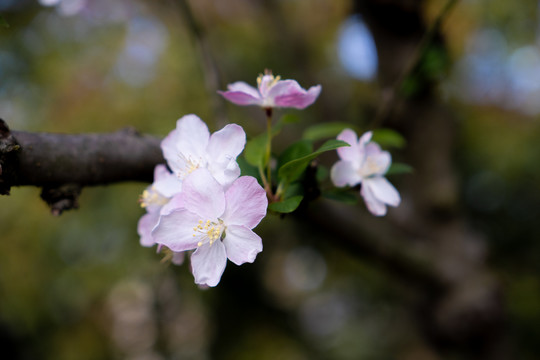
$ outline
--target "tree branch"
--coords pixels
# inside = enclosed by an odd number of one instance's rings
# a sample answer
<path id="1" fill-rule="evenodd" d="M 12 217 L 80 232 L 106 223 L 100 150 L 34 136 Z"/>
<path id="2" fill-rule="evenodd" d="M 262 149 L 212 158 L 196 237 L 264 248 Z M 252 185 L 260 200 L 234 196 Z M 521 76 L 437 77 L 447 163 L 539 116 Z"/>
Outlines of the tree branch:
<path id="1" fill-rule="evenodd" d="M 0 194 L 9 194 L 10 187 L 29 185 L 43 188 L 42 198 L 52 207 L 53 213 L 58 214 L 64 210 L 77 207 L 77 197 L 82 187 L 99 185 L 127 181 L 135 181 L 152 182 L 154 165 L 164 162 L 160 147 L 160 138 L 140 134 L 130 127 L 113 133 L 97 134 L 71 134 L 35 133 L 10 130 L 4 121 L 0 119 Z"/>

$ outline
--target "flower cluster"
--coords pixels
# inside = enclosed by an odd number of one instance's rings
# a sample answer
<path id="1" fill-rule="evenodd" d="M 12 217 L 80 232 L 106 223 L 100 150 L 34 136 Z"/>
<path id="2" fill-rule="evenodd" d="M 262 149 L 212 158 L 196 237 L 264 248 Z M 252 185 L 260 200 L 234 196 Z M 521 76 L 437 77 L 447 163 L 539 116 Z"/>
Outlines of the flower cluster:
<path id="1" fill-rule="evenodd" d="M 361 194 L 369 211 L 376 216 L 382 216 L 386 214 L 387 210 L 386 205 L 394 206 L 398 206 L 401 201 L 400 195 L 394 187 L 384 176 L 388 169 L 391 163 L 391 156 L 388 151 L 383 151 L 377 143 L 370 141 L 372 136 L 372 132 L 368 132 L 364 134 L 358 139 L 357 135 L 353 130 L 345 129 L 338 135 L 337 139 L 348 143 L 351 147 L 342 147 L 337 150 L 340 160 L 331 168 L 331 178 L 335 186 L 340 187 L 362 184 L 361 190 Z"/>
<path id="2" fill-rule="evenodd" d="M 267 201 L 264 189 L 258 184 L 255 178 L 247 176 L 240 177 L 240 169 L 235 159 L 243 151 L 246 140 L 244 130 L 236 124 L 230 124 L 210 135 L 207 125 L 195 115 L 187 115 L 178 120 L 176 128 L 160 144 L 170 172 L 164 165 L 158 165 L 155 170 L 154 183 L 144 191 L 141 197 L 141 204 L 148 212 L 139 219 L 138 229 L 141 245 L 148 246 L 159 245 L 158 249 L 164 246 L 173 252 L 172 262 L 181 263 L 185 251 L 195 250 L 191 257 L 191 264 L 196 283 L 211 286 L 217 285 L 225 268 L 227 258 L 239 265 L 246 262 L 253 262 L 256 256 L 262 249 L 262 241 L 252 230 L 266 214 Z"/>

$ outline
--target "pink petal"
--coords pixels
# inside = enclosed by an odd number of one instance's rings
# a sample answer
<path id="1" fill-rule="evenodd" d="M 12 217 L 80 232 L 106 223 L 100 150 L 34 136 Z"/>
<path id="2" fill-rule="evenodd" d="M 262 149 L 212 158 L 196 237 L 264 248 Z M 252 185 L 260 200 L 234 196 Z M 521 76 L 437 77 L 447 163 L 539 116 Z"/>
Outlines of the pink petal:
<path id="1" fill-rule="evenodd" d="M 155 245 L 155 241 L 153 240 L 152 233 L 152 229 L 155 227 L 159 220 L 159 212 L 155 212 L 151 213 L 148 213 L 142 216 L 139 220 L 137 228 L 137 231 L 140 237 L 140 243 L 142 246 L 149 247 Z"/>
<path id="2" fill-rule="evenodd" d="M 319 85 L 311 87 L 307 92 L 303 89 L 295 82 L 296 86 L 289 88 L 289 92 L 278 95 L 274 95 L 275 91 L 274 90 L 277 86 L 277 85 L 273 87 L 269 93 L 269 97 L 273 97 L 273 101 L 276 107 L 290 107 L 298 109 L 303 109 L 314 103 L 321 91 L 321 86 Z M 289 81 L 290 80 L 286 80 L 282 82 Z"/>
<path id="3" fill-rule="evenodd" d="M 260 94 L 257 88 L 253 87 L 246 83 L 241 81 L 237 81 L 239 82 L 232 83 L 227 86 L 228 90 L 232 92 L 241 92 L 251 96 L 251 97 L 256 98 L 260 98 Z"/>
<path id="4" fill-rule="evenodd" d="M 331 169 L 331 179 L 334 185 L 338 187 L 343 187 L 347 185 L 354 186 L 360 183 L 362 179 L 357 169 L 355 168 L 355 164 L 349 161 L 339 161 L 335 163 Z"/>
<path id="5" fill-rule="evenodd" d="M 263 99 L 267 97 L 269 97 L 269 92 L 279 81 L 276 83 L 276 79 L 277 78 L 272 75 L 262 75 L 264 76 L 257 78 L 258 82 L 260 78 L 260 80 L 258 88 L 258 90 L 260 94 Z"/>
<path id="6" fill-rule="evenodd" d="M 171 175 L 171 173 L 164 164 L 157 164 L 154 170 L 154 180 L 159 180 Z"/>
<path id="7" fill-rule="evenodd" d="M 177 156 L 180 154 L 189 158 L 186 160 L 193 160 L 198 161 L 205 158 L 207 145 L 209 141 L 210 135 L 208 128 L 204 122 L 196 115 L 191 114 L 184 116 L 178 120 L 176 129 L 178 133 L 176 147 L 178 151 Z"/>
<path id="8" fill-rule="evenodd" d="M 242 226 L 233 225 L 231 226 L 227 226 L 226 235 L 223 241 L 226 249 L 227 256 L 231 261 L 237 265 L 240 265 L 247 262 L 252 263 L 255 259 L 257 254 L 261 252 L 263 249 L 262 239 L 252 231 L 246 227 Z"/>
<path id="9" fill-rule="evenodd" d="M 242 225 L 250 229 L 254 228 L 266 215 L 268 203 L 265 191 L 258 183 L 254 177 L 248 176 L 242 176 L 234 182 L 225 194 L 226 202 L 226 208 L 222 219 L 227 226 L 232 225 Z"/>
<path id="10" fill-rule="evenodd" d="M 193 274 L 195 278 L 195 283 L 198 284 L 207 285 L 212 287 L 218 284 L 225 269 L 227 260 L 226 250 L 224 244 L 220 241 L 216 241 L 211 245 L 207 243 L 198 248 L 191 256 L 191 262 Z"/>
<path id="11" fill-rule="evenodd" d="M 250 105 L 261 105 L 263 101 L 259 98 L 255 98 L 245 93 L 241 92 L 222 91 L 218 91 L 219 94 L 229 101 L 237 105 L 245 106 Z"/>
<path id="12" fill-rule="evenodd" d="M 361 189 L 361 194 L 369 211 L 376 216 L 384 216 L 387 211 L 386 206 L 383 202 L 376 198 L 373 192 L 368 183 L 364 182 Z"/>
<path id="13" fill-rule="evenodd" d="M 214 178 L 207 168 L 200 168 L 191 173 L 184 181 L 182 191 L 185 208 L 194 213 L 198 214 L 204 221 L 209 220 L 213 221 L 220 217 L 225 210 L 225 194 L 223 188 Z"/>
<path id="14" fill-rule="evenodd" d="M 399 193 L 395 188 L 385 177 L 380 176 L 376 176 L 364 180 L 363 187 L 365 186 L 369 188 L 370 192 L 380 201 L 384 203 L 395 207 L 400 204 L 401 200 Z"/>
<path id="15" fill-rule="evenodd" d="M 166 215 L 177 209 L 183 209 L 185 208 L 182 194 L 177 194 L 169 200 L 161 209 L 159 214 L 162 215 Z"/>
<path id="16" fill-rule="evenodd" d="M 359 145 L 359 146 L 364 147 L 368 144 L 372 137 L 372 133 L 373 132 L 369 131 L 365 133 L 360 137 L 359 143 L 358 141 Z"/>
<path id="17" fill-rule="evenodd" d="M 185 209 L 178 209 L 168 214 L 161 216 L 157 225 L 152 232 L 153 239 L 156 243 L 164 245 L 174 251 L 183 251 L 197 248 L 198 238 L 193 236 L 194 233 L 193 228 L 201 219 L 199 215 L 193 213 Z"/>
<path id="18" fill-rule="evenodd" d="M 350 147 L 341 147 L 337 149 L 338 154 L 341 159 L 346 161 L 350 161 L 358 164 L 358 165 L 362 162 L 363 156 L 363 150 L 359 147 L 358 143 L 358 139 L 356 134 L 353 130 L 349 129 L 345 129 L 337 136 L 337 140 L 340 140 L 350 144 Z"/>
<path id="19" fill-rule="evenodd" d="M 173 256 L 172 257 L 171 262 L 176 265 L 182 265 L 185 259 L 185 252 L 173 252 Z"/>
<path id="20" fill-rule="evenodd" d="M 212 134 L 209 141 L 207 149 L 208 155 L 212 162 L 216 162 L 221 163 L 226 162 L 228 163 L 231 159 L 235 159 L 241 153 L 245 146 L 246 142 L 246 135 L 242 127 L 236 124 L 229 124 L 222 129 Z"/>

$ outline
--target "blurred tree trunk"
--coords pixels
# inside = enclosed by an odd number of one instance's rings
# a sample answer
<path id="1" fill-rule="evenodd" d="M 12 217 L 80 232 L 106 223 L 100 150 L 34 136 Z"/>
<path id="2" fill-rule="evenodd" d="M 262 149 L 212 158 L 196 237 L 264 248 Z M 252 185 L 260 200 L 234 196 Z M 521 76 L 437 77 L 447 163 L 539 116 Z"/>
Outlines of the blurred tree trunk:
<path id="1" fill-rule="evenodd" d="M 444 41 L 438 29 L 426 24 L 422 14 L 424 1 L 390 0 L 355 0 L 355 11 L 364 18 L 374 35 L 379 57 L 379 81 L 383 90 L 383 104 L 388 107 L 380 121 L 380 125 L 397 128 L 409 140 L 405 161 L 415 168 L 415 174 L 406 178 L 399 188 L 403 195 L 403 204 L 392 219 L 394 226 L 407 234 L 408 245 L 418 248 L 432 260 L 434 276 L 442 286 L 425 294 L 427 302 L 419 310 L 419 320 L 432 344 L 443 353 L 459 351 L 465 358 L 486 359 L 497 359 L 508 358 L 504 346 L 504 312 L 498 283 L 486 263 L 487 243 L 485 237 L 470 230 L 459 200 L 461 190 L 454 161 L 458 125 L 451 109 L 440 101 L 436 93 L 435 81 L 422 72 L 423 58 L 414 66 L 407 70 L 411 60 L 418 56 L 419 45 L 424 42 L 426 34 L 431 32 L 429 50 L 437 51 L 440 56 L 447 57 Z M 404 84 L 414 82 L 414 93 L 404 94 Z"/>

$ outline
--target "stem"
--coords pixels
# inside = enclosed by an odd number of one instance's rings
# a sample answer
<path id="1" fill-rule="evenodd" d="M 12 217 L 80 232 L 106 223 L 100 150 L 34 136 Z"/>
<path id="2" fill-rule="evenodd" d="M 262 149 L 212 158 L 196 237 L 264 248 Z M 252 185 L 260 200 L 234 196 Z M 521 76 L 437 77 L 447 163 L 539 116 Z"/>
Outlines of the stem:
<path id="1" fill-rule="evenodd" d="M 271 169 L 271 152 L 272 130 L 272 108 L 265 108 L 266 115 L 267 119 L 267 134 L 266 153 L 265 157 L 266 161 L 267 173 L 266 177 L 267 181 L 268 187 L 267 191 L 269 198 L 273 198 L 272 188 Z"/>

